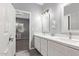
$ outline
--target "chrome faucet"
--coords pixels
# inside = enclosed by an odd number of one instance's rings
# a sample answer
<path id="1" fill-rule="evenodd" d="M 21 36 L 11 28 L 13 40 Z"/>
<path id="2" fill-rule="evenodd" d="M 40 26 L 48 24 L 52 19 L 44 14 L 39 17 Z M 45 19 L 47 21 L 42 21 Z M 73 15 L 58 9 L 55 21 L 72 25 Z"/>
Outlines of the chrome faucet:
<path id="1" fill-rule="evenodd" d="M 69 34 L 69 39 L 73 38 L 72 37 L 71 38 L 72 34 L 71 32 L 67 33 Z"/>

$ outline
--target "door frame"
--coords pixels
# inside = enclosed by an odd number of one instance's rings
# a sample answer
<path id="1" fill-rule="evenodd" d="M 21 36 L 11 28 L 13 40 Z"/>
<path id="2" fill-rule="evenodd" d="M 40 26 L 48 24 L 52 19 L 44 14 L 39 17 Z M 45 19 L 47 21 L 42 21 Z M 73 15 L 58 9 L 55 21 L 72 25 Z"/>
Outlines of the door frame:
<path id="1" fill-rule="evenodd" d="M 23 10 L 16 9 L 16 14 L 17 16 L 17 11 L 24 13 L 29 14 L 29 50 L 33 49 L 31 47 L 31 12 L 27 11 L 23 11 Z"/>

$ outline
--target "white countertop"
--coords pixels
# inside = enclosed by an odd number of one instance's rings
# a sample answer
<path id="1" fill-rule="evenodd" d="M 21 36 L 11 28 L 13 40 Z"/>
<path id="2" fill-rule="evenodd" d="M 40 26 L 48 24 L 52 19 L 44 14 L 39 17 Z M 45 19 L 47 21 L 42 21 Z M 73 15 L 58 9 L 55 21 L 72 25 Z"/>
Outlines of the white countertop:
<path id="1" fill-rule="evenodd" d="M 33 35 L 44 38 L 48 40 L 51 40 L 56 42 L 60 44 L 62 44 L 69 47 L 79 50 L 79 41 L 75 41 L 75 39 L 69 39 L 65 37 L 53 36 L 40 33 L 37 33 Z"/>

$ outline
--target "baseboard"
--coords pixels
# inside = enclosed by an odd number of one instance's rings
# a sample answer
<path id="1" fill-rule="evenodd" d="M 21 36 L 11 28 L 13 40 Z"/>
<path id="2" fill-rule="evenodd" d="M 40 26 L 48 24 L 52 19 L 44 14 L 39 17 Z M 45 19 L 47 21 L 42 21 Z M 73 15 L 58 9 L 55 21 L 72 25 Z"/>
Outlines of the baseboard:
<path id="1" fill-rule="evenodd" d="M 36 49 L 34 48 L 30 48 L 29 50 Z"/>
<path id="2" fill-rule="evenodd" d="M 34 49 L 36 48 L 32 48 L 30 49 Z"/>

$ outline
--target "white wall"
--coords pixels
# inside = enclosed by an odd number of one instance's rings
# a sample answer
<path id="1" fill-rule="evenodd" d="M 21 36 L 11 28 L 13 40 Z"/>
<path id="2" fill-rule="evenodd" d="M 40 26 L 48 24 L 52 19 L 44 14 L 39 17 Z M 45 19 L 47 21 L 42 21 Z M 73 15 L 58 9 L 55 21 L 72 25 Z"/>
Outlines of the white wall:
<path id="1" fill-rule="evenodd" d="M 70 14 L 76 12 L 78 12 L 79 10 L 79 3 L 72 3 L 64 7 L 64 15 Z"/>
<path id="2" fill-rule="evenodd" d="M 50 33 L 53 33 L 51 34 L 56 33 L 60 33 L 61 31 L 61 23 L 63 12 L 63 6 L 62 8 L 61 4 L 55 3 L 47 3 L 43 5 L 42 10 L 42 11 L 46 9 L 51 8 L 54 13 L 54 18 L 56 21 L 56 28 L 54 32 L 50 31 Z M 52 26 L 52 25 L 51 24 L 51 26 Z M 52 30 L 53 30 L 53 29 L 52 28 Z"/>

